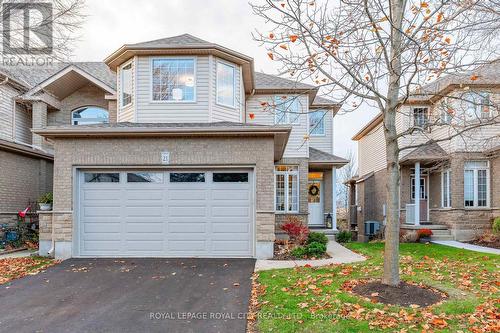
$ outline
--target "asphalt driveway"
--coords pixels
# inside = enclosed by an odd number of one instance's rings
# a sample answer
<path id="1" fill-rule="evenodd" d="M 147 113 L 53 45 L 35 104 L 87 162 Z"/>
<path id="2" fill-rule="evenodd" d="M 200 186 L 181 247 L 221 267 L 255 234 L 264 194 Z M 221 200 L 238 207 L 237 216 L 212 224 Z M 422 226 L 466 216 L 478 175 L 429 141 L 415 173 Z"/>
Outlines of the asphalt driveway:
<path id="1" fill-rule="evenodd" d="M 0 332 L 7 332 L 207 332 L 245 332 L 247 311 L 251 288 L 251 276 L 255 263 L 254 259 L 70 259 L 37 275 L 26 277 L 0 286 Z"/>

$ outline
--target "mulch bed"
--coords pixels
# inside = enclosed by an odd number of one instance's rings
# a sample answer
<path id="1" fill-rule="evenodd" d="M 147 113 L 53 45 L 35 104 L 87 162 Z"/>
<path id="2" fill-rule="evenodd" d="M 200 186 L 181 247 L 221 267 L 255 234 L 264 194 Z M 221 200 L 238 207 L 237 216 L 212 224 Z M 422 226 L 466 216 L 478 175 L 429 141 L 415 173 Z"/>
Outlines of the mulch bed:
<path id="1" fill-rule="evenodd" d="M 405 282 L 401 282 L 399 286 L 395 287 L 382 284 L 381 281 L 357 281 L 352 288 L 351 292 L 357 295 L 370 299 L 371 302 L 375 303 L 379 303 L 409 307 L 426 307 L 440 302 L 447 298 L 446 294 L 432 288 L 420 285 L 412 284 Z"/>
<path id="2" fill-rule="evenodd" d="M 286 244 L 282 244 L 274 243 L 274 249 L 273 260 L 311 260 L 328 259 L 332 257 L 326 253 L 323 255 L 319 257 L 309 257 L 311 258 L 296 257 L 291 254 L 291 249 L 290 245 Z"/>
<path id="3" fill-rule="evenodd" d="M 466 242 L 466 243 L 474 245 L 492 248 L 496 249 L 500 249 L 500 238 L 497 238 L 497 239 L 493 241 L 489 241 L 480 239 L 477 239 L 472 241 Z"/>

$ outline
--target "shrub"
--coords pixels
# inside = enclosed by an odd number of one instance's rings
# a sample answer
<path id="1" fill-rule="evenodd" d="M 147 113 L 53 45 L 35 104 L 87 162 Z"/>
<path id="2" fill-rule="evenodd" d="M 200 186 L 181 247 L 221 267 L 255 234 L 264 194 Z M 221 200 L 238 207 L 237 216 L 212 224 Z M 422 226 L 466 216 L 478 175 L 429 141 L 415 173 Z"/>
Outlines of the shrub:
<path id="1" fill-rule="evenodd" d="M 299 258 L 303 258 L 307 255 L 307 251 L 305 247 L 300 246 L 295 248 L 291 251 L 291 254 L 295 257 Z"/>
<path id="2" fill-rule="evenodd" d="M 309 244 L 308 244 L 306 248 L 307 254 L 308 256 L 315 257 L 320 257 L 326 253 L 326 245 L 318 242 L 313 242 Z"/>
<path id="3" fill-rule="evenodd" d="M 303 244 L 306 242 L 309 232 L 308 227 L 303 225 L 297 217 L 291 216 L 287 217 L 285 223 L 280 227 L 289 237 L 292 242 L 296 244 Z"/>
<path id="4" fill-rule="evenodd" d="M 351 241 L 352 239 L 352 233 L 349 231 L 340 231 L 336 236 L 336 238 L 337 242 L 342 243 L 347 243 Z"/>
<path id="5" fill-rule="evenodd" d="M 425 238 L 427 238 L 433 235 L 433 232 L 429 229 L 421 229 L 417 231 L 418 237 L 418 239 Z"/>
<path id="6" fill-rule="evenodd" d="M 497 235 L 500 235 L 500 217 L 496 217 L 493 222 L 492 227 L 493 233 Z"/>
<path id="7" fill-rule="evenodd" d="M 42 195 L 38 198 L 38 202 L 44 204 L 52 204 L 53 202 L 53 196 L 52 192 L 48 192 Z"/>
<path id="8" fill-rule="evenodd" d="M 328 241 L 328 239 L 326 235 L 322 233 L 314 232 L 309 233 L 307 243 L 308 244 L 310 244 L 314 242 L 320 243 L 326 245 L 327 245 Z"/>

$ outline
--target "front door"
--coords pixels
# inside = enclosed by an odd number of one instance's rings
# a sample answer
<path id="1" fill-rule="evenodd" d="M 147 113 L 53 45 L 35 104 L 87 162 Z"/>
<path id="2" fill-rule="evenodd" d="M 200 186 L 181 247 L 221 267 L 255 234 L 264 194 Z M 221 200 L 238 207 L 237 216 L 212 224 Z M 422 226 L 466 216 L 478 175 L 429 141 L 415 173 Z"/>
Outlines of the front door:
<path id="1" fill-rule="evenodd" d="M 428 221 L 428 176 L 424 176 L 420 178 L 420 222 L 424 222 Z M 411 189 L 412 201 L 415 202 L 415 179 L 413 176 L 411 179 Z"/>
<path id="2" fill-rule="evenodd" d="M 324 226 L 324 216 L 323 193 L 323 180 L 309 180 L 308 185 L 308 205 L 309 215 L 308 222 L 309 226 Z"/>

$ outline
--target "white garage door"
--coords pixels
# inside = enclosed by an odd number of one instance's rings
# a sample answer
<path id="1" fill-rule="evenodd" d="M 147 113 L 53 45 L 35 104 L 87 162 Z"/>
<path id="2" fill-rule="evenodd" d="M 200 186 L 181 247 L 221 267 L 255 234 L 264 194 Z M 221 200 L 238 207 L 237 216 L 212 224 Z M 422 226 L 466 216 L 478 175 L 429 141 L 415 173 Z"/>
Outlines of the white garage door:
<path id="1" fill-rule="evenodd" d="M 174 171 L 79 171 L 79 205 L 78 216 L 79 222 L 77 251 L 79 256 L 136 257 L 253 257 L 253 175 L 251 170 L 211 171 L 172 170 Z"/>

